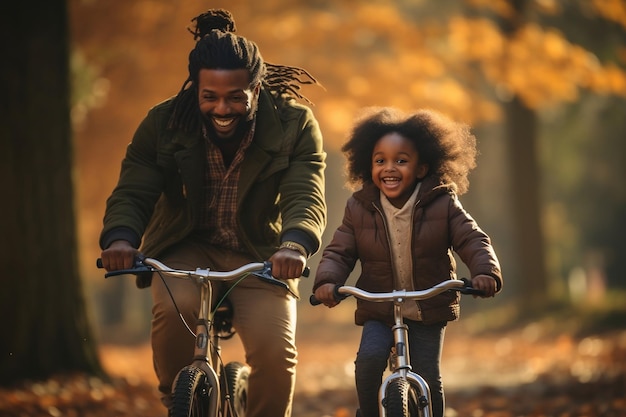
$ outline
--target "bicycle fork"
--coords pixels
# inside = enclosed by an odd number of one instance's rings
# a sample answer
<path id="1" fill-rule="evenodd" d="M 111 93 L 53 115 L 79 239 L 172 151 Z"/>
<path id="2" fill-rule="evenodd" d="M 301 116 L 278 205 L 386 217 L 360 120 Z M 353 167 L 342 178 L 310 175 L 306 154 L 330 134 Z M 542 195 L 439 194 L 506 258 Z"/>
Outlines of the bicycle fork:
<path id="1" fill-rule="evenodd" d="M 431 417 L 431 400 L 430 389 L 425 379 L 413 371 L 410 362 L 410 356 L 408 348 L 408 326 L 403 322 L 401 309 L 402 299 L 399 299 L 394 305 L 394 317 L 395 323 L 392 329 L 394 338 L 395 360 L 395 368 L 391 375 L 384 379 L 379 390 L 379 411 L 380 417 L 386 417 L 385 399 L 387 387 L 392 380 L 403 379 L 409 381 L 409 386 L 414 388 L 419 396 L 417 399 L 419 408 L 421 409 L 424 417 Z"/>
<path id="2" fill-rule="evenodd" d="M 207 378 L 206 385 L 209 390 L 209 404 L 210 416 L 218 416 L 220 399 L 220 388 L 219 377 L 214 368 L 219 352 L 213 352 L 210 345 L 216 341 L 211 339 L 211 326 L 213 326 L 213 321 L 210 312 L 210 301 L 212 298 L 212 287 L 210 282 L 199 286 L 200 290 L 201 306 L 196 327 L 196 337 L 192 364 L 199 368 L 203 371 Z"/>

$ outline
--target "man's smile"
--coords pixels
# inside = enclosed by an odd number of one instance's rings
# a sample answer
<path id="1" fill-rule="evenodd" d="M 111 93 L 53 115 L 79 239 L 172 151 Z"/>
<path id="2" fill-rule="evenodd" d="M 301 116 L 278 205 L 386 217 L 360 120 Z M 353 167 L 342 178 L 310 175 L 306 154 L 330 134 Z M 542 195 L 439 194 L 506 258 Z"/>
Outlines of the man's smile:
<path id="1" fill-rule="evenodd" d="M 235 122 L 237 119 L 237 117 L 222 118 L 212 117 L 212 119 L 217 128 L 227 128 L 232 127 L 232 126 Z"/>

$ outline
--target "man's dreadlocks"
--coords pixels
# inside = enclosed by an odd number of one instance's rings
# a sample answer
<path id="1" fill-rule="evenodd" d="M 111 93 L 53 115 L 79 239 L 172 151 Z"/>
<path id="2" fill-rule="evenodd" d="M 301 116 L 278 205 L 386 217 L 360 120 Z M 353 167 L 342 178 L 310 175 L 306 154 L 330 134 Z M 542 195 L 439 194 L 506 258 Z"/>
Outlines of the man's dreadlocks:
<path id="1" fill-rule="evenodd" d="M 251 87 L 260 83 L 267 90 L 286 99 L 301 99 L 311 104 L 309 100 L 299 93 L 300 85 L 311 84 L 319 84 L 317 80 L 305 70 L 297 67 L 271 64 L 264 62 L 257 45 L 253 42 L 241 36 L 235 35 L 236 27 L 233 17 L 229 11 L 222 9 L 212 9 L 192 19 L 192 25 L 188 29 L 197 41 L 196 45 L 189 55 L 189 76 L 173 102 L 174 108 L 168 127 L 173 128 L 180 128 L 188 132 L 193 132 L 200 128 L 200 120 L 198 116 L 197 97 L 197 88 L 200 69 L 245 69 L 249 71 L 251 76 Z"/>

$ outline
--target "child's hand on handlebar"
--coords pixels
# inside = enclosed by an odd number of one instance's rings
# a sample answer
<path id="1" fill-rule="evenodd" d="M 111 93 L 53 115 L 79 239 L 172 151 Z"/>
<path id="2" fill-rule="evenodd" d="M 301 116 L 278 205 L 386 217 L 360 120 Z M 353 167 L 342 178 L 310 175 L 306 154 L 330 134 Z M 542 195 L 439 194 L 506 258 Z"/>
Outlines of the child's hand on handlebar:
<path id="1" fill-rule="evenodd" d="M 496 280 L 492 277 L 488 275 L 478 275 L 472 278 L 472 287 L 475 289 L 480 290 L 484 293 L 481 295 L 474 295 L 474 298 L 478 297 L 485 298 L 490 297 L 494 297 L 496 292 L 497 286 Z"/>
<path id="2" fill-rule="evenodd" d="M 306 264 L 306 258 L 298 252 L 287 248 L 283 248 L 274 253 L 269 259 L 272 265 L 272 275 L 276 278 L 282 280 L 297 278 L 301 277 L 304 271 Z"/>
<path id="3" fill-rule="evenodd" d="M 335 296 L 335 285 L 330 283 L 322 285 L 316 289 L 314 294 L 315 298 L 321 302 L 326 306 L 330 308 L 336 306 L 339 302 Z"/>
<path id="4" fill-rule="evenodd" d="M 101 252 L 102 266 L 108 271 L 113 271 L 125 269 L 131 269 L 134 265 L 135 259 L 140 252 L 127 241 L 123 240 L 118 240 L 113 242 L 110 246 Z"/>

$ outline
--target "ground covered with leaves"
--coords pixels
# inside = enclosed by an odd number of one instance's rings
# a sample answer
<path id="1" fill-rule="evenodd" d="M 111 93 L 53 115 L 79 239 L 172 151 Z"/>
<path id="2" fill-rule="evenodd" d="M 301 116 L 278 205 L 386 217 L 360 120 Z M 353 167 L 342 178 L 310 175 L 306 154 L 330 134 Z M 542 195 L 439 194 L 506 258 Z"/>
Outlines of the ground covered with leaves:
<path id="1" fill-rule="evenodd" d="M 452 325 L 447 329 L 442 368 L 446 389 L 447 417 L 572 416 L 626 416 L 626 325 L 584 334 L 573 334 L 555 324 L 551 325 L 532 323 L 506 330 L 483 332 L 469 331 L 464 327 Z M 100 416 L 115 417 L 166 417 L 165 412 L 159 401 L 152 372 L 150 347 L 146 344 L 135 346 L 106 345 L 101 348 L 102 362 L 112 378 L 108 380 L 80 374 L 59 375 L 44 381 L 25 381 L 13 387 L 0 389 L 0 417 L 41 417 L 45 416 L 90 417 Z M 353 361 L 358 339 L 358 328 L 347 326 L 334 326 L 336 333 L 318 332 L 312 328 L 299 333 L 300 359 L 293 417 L 346 417 L 355 415 L 356 399 L 353 384 Z M 243 353 L 234 345 L 227 349 L 234 358 Z"/>

